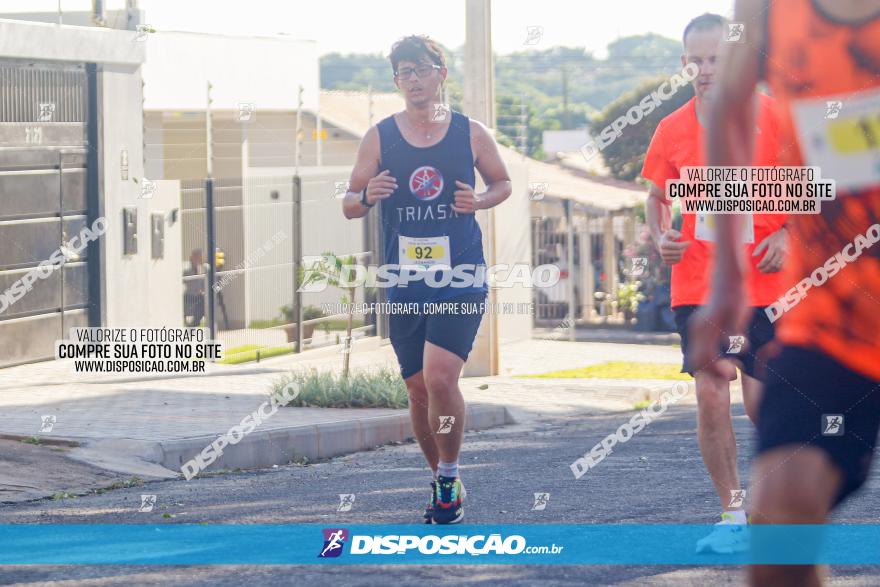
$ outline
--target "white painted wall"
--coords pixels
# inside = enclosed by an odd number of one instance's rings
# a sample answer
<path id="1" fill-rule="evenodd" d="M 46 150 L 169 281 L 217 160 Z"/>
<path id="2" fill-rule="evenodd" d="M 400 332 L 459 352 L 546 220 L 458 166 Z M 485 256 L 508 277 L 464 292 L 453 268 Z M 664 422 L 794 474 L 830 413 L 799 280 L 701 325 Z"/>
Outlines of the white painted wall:
<path id="1" fill-rule="evenodd" d="M 510 161 L 505 161 L 512 181 L 512 195 L 504 202 L 495 208 L 497 262 L 513 265 L 519 263 L 527 265 L 531 268 L 532 253 L 531 242 L 531 218 L 529 194 L 529 179 L 527 167 Z M 515 314 L 502 314 L 498 316 L 498 337 L 501 344 L 513 341 L 531 338 L 533 319 L 531 314 L 521 313 L 517 310 Z M 512 303 L 516 309 L 518 304 L 528 304 L 532 302 L 532 289 L 518 285 L 508 288 L 498 288 L 498 303 Z M 505 373 L 503 361 L 499 366 L 501 375 Z"/>
<path id="2" fill-rule="evenodd" d="M 157 188 L 153 195 L 147 220 L 149 229 L 149 215 L 160 212 L 164 218 L 164 256 L 160 259 L 152 259 L 152 234 L 148 232 L 149 238 L 144 238 L 141 243 L 149 260 L 148 281 L 148 307 L 149 315 L 148 326 L 153 327 L 179 327 L 183 325 L 183 290 L 182 275 L 184 268 L 182 260 L 182 225 L 178 211 L 176 222 L 171 222 L 171 212 L 180 207 L 180 182 L 176 180 L 156 181 Z"/>
<path id="3" fill-rule="evenodd" d="M 103 106 L 101 148 L 103 155 L 102 175 L 103 189 L 103 213 L 110 227 L 104 237 L 104 303 L 105 325 L 112 327 L 145 326 L 149 318 L 143 314 L 149 306 L 150 262 L 149 215 L 153 201 L 140 197 L 143 176 L 141 99 L 142 91 L 139 67 L 106 65 L 99 77 L 99 89 Z M 123 210 L 126 206 L 137 208 L 138 248 L 136 255 L 123 255 Z M 127 149 L 129 166 L 128 179 L 123 181 L 120 167 L 121 149 Z"/>

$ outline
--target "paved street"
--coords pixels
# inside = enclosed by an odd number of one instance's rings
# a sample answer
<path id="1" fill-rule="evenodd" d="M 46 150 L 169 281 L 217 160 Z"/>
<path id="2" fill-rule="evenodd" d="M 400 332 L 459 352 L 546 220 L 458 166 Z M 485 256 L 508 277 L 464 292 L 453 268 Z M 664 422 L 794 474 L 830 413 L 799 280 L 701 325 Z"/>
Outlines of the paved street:
<path id="1" fill-rule="evenodd" d="M 466 522 L 529 524 L 554 523 L 711 523 L 719 510 L 696 449 L 693 405 L 685 404 L 669 408 L 667 413 L 577 481 L 567 466 L 630 416 L 628 412 L 596 411 L 542 416 L 528 422 L 468 435 L 462 456 L 463 476 L 468 488 Z M 311 523 L 332 525 L 418 522 L 427 494 L 428 476 L 415 443 L 351 455 L 308 466 L 286 466 L 271 470 L 213 475 L 191 481 L 171 480 L 74 499 L 0 506 L 0 523 L 219 523 L 252 524 Z M 395 566 L 391 567 L 247 567 L 0 567 L 0 584 L 43 585 L 275 585 L 422 585 L 426 584 L 511 585 L 732 585 L 742 584 L 742 571 L 728 568 L 632 567 Z M 838 522 L 877 523 L 877 471 L 864 491 L 837 515 Z M 831 585 L 875 585 L 880 583 L 880 571 L 874 568 L 835 568 Z M 735 409 L 742 468 L 746 465 L 752 446 L 750 426 L 739 404 Z M 351 512 L 336 512 L 340 493 L 354 493 L 357 499 Z M 534 491 L 551 493 L 546 511 L 531 511 Z M 153 512 L 138 512 L 142 494 L 157 495 Z"/>

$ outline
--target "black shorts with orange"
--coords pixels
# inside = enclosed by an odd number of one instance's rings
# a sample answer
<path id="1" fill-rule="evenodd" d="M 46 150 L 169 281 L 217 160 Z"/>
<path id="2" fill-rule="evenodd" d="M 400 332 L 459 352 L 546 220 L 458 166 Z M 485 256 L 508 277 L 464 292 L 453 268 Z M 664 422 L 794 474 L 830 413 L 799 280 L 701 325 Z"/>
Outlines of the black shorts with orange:
<path id="1" fill-rule="evenodd" d="M 757 422 L 759 455 L 781 448 L 800 450 L 807 447 L 813 447 L 823 451 L 842 474 L 842 482 L 836 496 L 835 505 L 841 502 L 865 482 L 871 465 L 880 423 L 880 383 L 850 370 L 820 351 L 785 345 L 779 354 L 768 361 L 767 368 L 768 376 Z"/>

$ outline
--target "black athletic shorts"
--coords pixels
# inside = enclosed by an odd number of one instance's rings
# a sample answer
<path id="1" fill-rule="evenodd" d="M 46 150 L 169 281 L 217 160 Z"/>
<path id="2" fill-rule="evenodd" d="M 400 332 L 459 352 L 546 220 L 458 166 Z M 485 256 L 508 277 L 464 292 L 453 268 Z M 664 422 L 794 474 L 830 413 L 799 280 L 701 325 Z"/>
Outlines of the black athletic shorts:
<path id="1" fill-rule="evenodd" d="M 758 307 L 754 309 L 748 328 L 745 334 L 746 342 L 738 352 L 728 352 L 736 341 L 724 340 L 721 345 L 719 352 L 724 358 L 731 359 L 738 363 L 742 371 L 752 377 L 760 380 L 764 379 L 766 365 L 761 352 L 761 348 L 773 339 L 775 334 L 774 326 L 767 316 L 763 308 Z M 696 305 L 675 306 L 673 310 L 676 327 L 681 339 L 681 348 L 683 356 L 683 363 L 681 372 L 694 376 L 694 370 L 689 363 L 688 354 L 689 341 L 688 326 L 688 321 L 692 314 L 702 306 Z"/>
<path id="2" fill-rule="evenodd" d="M 768 376 L 758 418 L 758 454 L 783 446 L 801 447 L 808 444 L 826 452 L 832 462 L 842 471 L 844 479 L 836 500 L 837 505 L 865 482 L 871 464 L 880 422 L 880 382 L 874 381 L 850 370 L 823 353 L 798 347 L 784 346 L 778 356 L 769 360 L 767 366 Z"/>
<path id="3" fill-rule="evenodd" d="M 481 293 L 458 296 L 454 298 L 429 304 L 419 304 L 418 313 L 398 313 L 389 315 L 390 339 L 399 363 L 402 377 L 405 379 L 420 372 L 423 367 L 424 346 L 426 341 L 451 352 L 466 361 L 471 350 L 485 310 L 486 295 Z"/>

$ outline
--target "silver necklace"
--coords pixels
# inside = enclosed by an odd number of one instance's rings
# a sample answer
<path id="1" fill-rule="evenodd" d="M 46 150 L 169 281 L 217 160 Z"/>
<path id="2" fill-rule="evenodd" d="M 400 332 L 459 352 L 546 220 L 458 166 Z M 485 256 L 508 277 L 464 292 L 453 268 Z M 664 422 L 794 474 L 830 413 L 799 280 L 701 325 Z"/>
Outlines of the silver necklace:
<path id="1" fill-rule="evenodd" d="M 402 115 L 408 127 L 415 132 L 418 132 L 418 129 L 412 125 L 406 115 Z M 424 131 L 425 133 L 425 138 L 427 139 L 431 139 L 433 135 L 428 132 L 429 131 Z"/>

